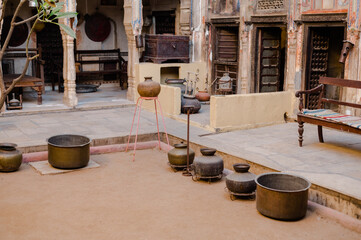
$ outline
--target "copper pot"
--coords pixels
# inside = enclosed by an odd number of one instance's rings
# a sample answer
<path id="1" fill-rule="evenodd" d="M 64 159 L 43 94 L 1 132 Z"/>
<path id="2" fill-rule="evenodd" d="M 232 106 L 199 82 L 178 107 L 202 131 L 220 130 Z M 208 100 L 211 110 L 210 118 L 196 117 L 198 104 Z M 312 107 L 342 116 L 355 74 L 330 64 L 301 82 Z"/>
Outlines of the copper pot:
<path id="1" fill-rule="evenodd" d="M 48 139 L 48 160 L 51 165 L 56 168 L 65 169 L 72 169 L 84 167 L 88 164 L 90 156 L 90 144 L 91 140 L 87 137 L 79 135 L 72 135 L 60 135 L 54 136 Z"/>
<path id="2" fill-rule="evenodd" d="M 177 165 L 182 166 L 183 166 L 187 165 L 187 144 L 181 143 L 179 144 L 175 144 L 173 149 L 168 152 L 168 159 L 170 164 L 177 166 Z M 191 149 L 189 149 L 189 164 L 192 164 L 195 156 L 195 152 Z"/>
<path id="3" fill-rule="evenodd" d="M 312 184 L 307 179 L 294 175 L 282 173 L 266 173 L 259 175 L 256 179 L 257 189 L 256 206 L 257 210 L 262 214 L 269 217 L 281 220 L 297 220 L 303 218 L 307 212 L 308 196 L 308 190 Z"/>
<path id="4" fill-rule="evenodd" d="M 255 191 L 256 187 L 255 179 L 256 175 L 252 173 L 248 172 L 250 166 L 251 165 L 247 164 L 238 163 L 233 165 L 235 172 L 226 176 L 226 185 L 229 191 L 230 191 L 234 193 L 251 193 Z"/>
<path id="5" fill-rule="evenodd" d="M 22 162 L 22 152 L 16 149 L 17 144 L 7 143 L 0 143 L 0 172 L 10 172 L 18 170 Z"/>
<path id="6" fill-rule="evenodd" d="M 198 99 L 200 101 L 209 101 L 210 99 L 210 94 L 206 91 L 198 91 L 195 96 L 197 100 Z"/>
<path id="7" fill-rule="evenodd" d="M 138 92 L 141 97 L 157 97 L 159 94 L 161 90 L 161 87 L 159 83 L 152 80 L 152 77 L 145 77 L 145 81 L 138 84 L 137 89 Z"/>

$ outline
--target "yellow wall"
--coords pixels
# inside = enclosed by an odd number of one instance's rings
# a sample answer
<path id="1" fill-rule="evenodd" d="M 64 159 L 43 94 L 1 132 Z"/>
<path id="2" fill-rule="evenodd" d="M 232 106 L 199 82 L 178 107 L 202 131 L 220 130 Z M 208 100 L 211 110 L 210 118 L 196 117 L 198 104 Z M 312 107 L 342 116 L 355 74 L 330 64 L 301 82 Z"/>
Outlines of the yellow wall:
<path id="1" fill-rule="evenodd" d="M 205 62 L 195 62 L 193 63 L 167 63 L 163 64 L 147 63 L 143 63 L 135 64 L 136 72 L 136 77 L 135 84 L 137 85 L 140 81 L 144 81 L 144 77 L 152 77 L 154 81 L 160 82 L 161 78 L 161 68 L 172 67 L 179 67 L 179 79 L 187 78 L 187 72 L 195 72 L 199 69 L 199 81 L 197 82 L 197 86 L 199 90 L 203 90 L 206 86 L 206 81 L 207 71 Z M 135 88 L 136 90 L 136 85 Z"/>
<path id="2" fill-rule="evenodd" d="M 158 97 L 159 100 L 161 104 L 162 111 L 164 115 L 179 115 L 181 111 L 181 92 L 180 88 L 176 87 L 172 87 L 164 85 L 161 85 L 161 91 Z M 143 100 L 142 107 L 146 109 L 154 112 L 155 109 L 153 100 Z M 157 104 L 157 110 L 160 114 L 160 110 L 158 107 L 158 102 Z M 138 93 L 137 95 L 137 99 L 139 97 Z"/>
<path id="3" fill-rule="evenodd" d="M 152 81 L 160 82 L 161 78 L 161 68 L 172 67 L 179 67 L 179 74 L 178 78 L 182 79 L 187 77 L 187 72 L 195 72 L 199 69 L 199 81 L 196 86 L 201 90 L 203 90 L 205 86 L 206 72 L 206 64 L 201 62 L 197 62 L 195 63 L 171 63 L 165 64 L 143 63 L 135 64 L 136 73 L 135 84 L 135 92 L 134 94 L 138 99 L 139 95 L 136 89 L 138 84 L 143 81 L 145 77 L 152 77 Z M 163 113 L 167 115 L 180 115 L 181 99 L 181 93 L 180 88 L 174 87 L 169 86 L 161 83 L 161 92 L 159 96 L 160 101 L 162 106 Z M 151 101 L 144 101 L 142 106 L 149 110 L 154 111 L 154 103 Z"/>
<path id="4" fill-rule="evenodd" d="M 261 93 L 236 95 L 218 96 L 212 96 L 210 102 L 210 126 L 214 128 L 224 130 L 253 128 L 257 127 L 280 123 L 284 122 L 284 113 L 290 114 L 293 110 L 293 95 L 289 90 L 284 92 Z"/>

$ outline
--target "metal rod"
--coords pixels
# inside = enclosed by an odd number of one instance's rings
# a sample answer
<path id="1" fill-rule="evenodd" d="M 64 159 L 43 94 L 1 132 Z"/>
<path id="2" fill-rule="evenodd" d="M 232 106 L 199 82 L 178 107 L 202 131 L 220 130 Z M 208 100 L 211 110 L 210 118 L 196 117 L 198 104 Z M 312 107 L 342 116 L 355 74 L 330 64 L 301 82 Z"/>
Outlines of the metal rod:
<path id="1" fill-rule="evenodd" d="M 164 118 L 164 117 L 161 106 L 159 99 L 157 97 L 158 104 L 160 111 L 162 119 L 164 129 L 165 133 L 168 146 L 169 148 L 169 141 L 168 137 L 165 123 Z"/>
<path id="2" fill-rule="evenodd" d="M 133 129 L 133 126 L 135 118 L 137 111 L 138 105 L 140 98 L 138 98 L 137 101 L 135 111 L 133 117 L 132 123 L 129 136 L 128 139 L 128 140 L 127 146 L 125 152 L 129 151 L 128 150 L 129 145 L 130 141 L 131 134 Z"/>
<path id="3" fill-rule="evenodd" d="M 159 130 L 158 117 L 157 108 L 156 99 L 154 99 L 155 110 L 156 120 L 157 126 L 158 138 L 158 142 L 159 148 L 161 151 L 160 136 Z"/>
<path id="4" fill-rule="evenodd" d="M 193 107 L 194 106 L 184 106 L 184 108 L 187 108 L 187 164 L 186 171 L 182 173 L 185 176 L 192 176 L 191 171 L 190 173 L 189 162 L 189 134 L 190 112 Z"/>

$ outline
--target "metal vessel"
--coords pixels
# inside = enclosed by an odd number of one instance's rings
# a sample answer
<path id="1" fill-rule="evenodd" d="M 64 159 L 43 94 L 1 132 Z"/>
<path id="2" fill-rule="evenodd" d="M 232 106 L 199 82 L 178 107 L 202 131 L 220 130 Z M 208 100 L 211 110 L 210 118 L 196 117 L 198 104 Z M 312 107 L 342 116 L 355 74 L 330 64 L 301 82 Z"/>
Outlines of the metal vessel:
<path id="1" fill-rule="evenodd" d="M 145 77 L 145 81 L 138 84 L 137 89 L 138 92 L 141 97 L 157 97 L 159 94 L 161 90 L 161 87 L 159 83 L 152 80 L 152 77 Z"/>
<path id="2" fill-rule="evenodd" d="M 79 135 L 58 135 L 52 137 L 48 139 L 48 160 L 51 165 L 56 168 L 65 169 L 72 169 L 84 167 L 88 164 L 90 156 L 90 146 L 91 140 L 87 137 Z"/>
<path id="3" fill-rule="evenodd" d="M 22 152 L 16 149 L 17 145 L 12 143 L 0 143 L 0 172 L 10 172 L 18 170 L 22 162 Z"/>
<path id="4" fill-rule="evenodd" d="M 193 180 L 206 179 L 221 179 L 222 177 L 224 167 L 223 160 L 222 158 L 216 155 L 214 155 L 216 151 L 216 149 L 208 148 L 202 148 L 201 152 L 203 156 L 195 158 L 193 165 L 194 171 L 194 173 Z"/>
<path id="5" fill-rule="evenodd" d="M 256 175 L 252 173 L 248 172 L 250 165 L 245 163 L 238 163 L 233 165 L 235 172 L 226 176 L 226 185 L 229 191 L 233 193 L 240 194 L 248 194 L 252 193 L 256 190 L 256 186 L 257 186 L 255 182 Z"/>
<path id="6" fill-rule="evenodd" d="M 305 215 L 307 210 L 308 194 L 308 190 L 312 184 L 307 179 L 294 175 L 282 173 L 266 173 L 259 175 L 256 179 L 257 189 L 256 206 L 258 211 L 265 216 L 281 220 L 297 220 L 303 218 Z"/>
<path id="7" fill-rule="evenodd" d="M 187 144 L 181 143 L 177 144 L 175 144 L 173 149 L 168 152 L 168 159 L 171 166 L 177 168 L 186 167 L 187 163 Z M 191 149 L 189 149 L 189 164 L 192 164 L 195 156 L 195 152 Z"/>

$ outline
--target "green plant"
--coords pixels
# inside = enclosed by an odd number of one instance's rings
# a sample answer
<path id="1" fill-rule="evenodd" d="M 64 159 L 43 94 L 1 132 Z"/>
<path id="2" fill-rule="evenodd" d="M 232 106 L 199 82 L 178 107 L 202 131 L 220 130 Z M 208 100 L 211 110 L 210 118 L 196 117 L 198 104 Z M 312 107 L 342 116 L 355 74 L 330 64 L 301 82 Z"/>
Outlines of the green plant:
<path id="1" fill-rule="evenodd" d="M 28 0 L 20 0 L 20 1 L 15 10 L 15 12 L 12 18 L 9 31 L 1 48 L 0 53 L 0 63 L 2 62 L 6 48 L 7 48 L 14 29 L 17 26 L 28 22 L 33 21 L 32 26 L 27 38 L 26 43 L 26 62 L 23 70 L 19 77 L 13 79 L 11 84 L 7 89 L 5 85 L 2 68 L 0 66 L 0 111 L 5 103 L 6 96 L 12 91 L 16 84 L 18 82 L 23 78 L 28 68 L 30 61 L 38 57 L 37 55 L 30 57 L 28 51 L 29 47 L 29 43 L 30 37 L 34 30 L 35 25 L 39 22 L 50 23 L 58 25 L 62 29 L 71 37 L 76 38 L 75 32 L 69 26 L 56 22 L 58 19 L 65 18 L 75 18 L 77 14 L 76 12 L 61 12 L 61 11 L 65 3 L 52 0 L 37 0 L 37 14 L 29 18 L 19 22 L 14 21 L 18 15 L 21 8 Z M 8 1 L 9 0 L 3 0 L 3 3 L 0 10 L 1 10 L 0 23 L 4 19 L 5 11 Z"/>

